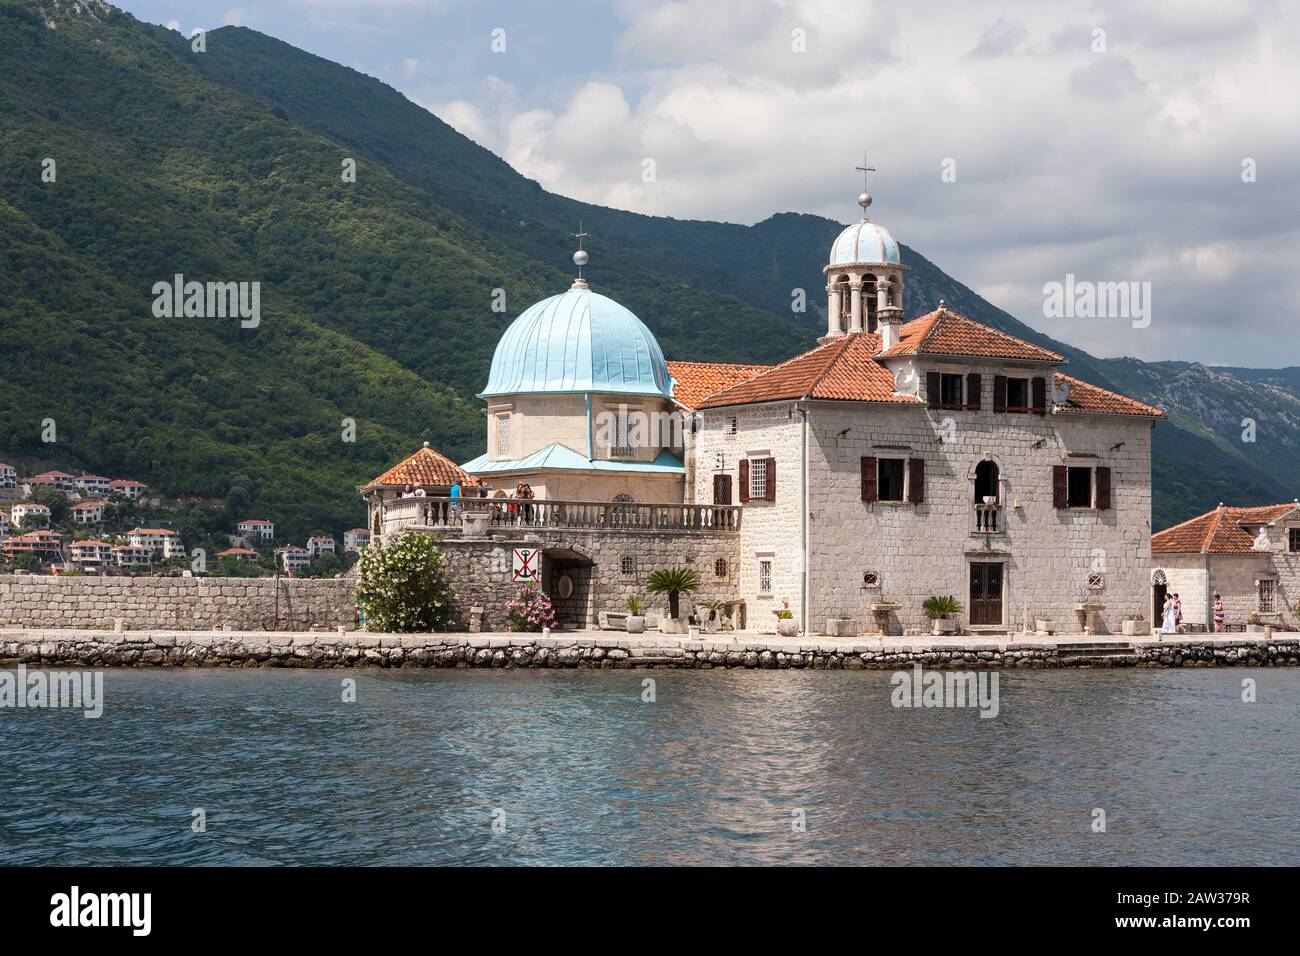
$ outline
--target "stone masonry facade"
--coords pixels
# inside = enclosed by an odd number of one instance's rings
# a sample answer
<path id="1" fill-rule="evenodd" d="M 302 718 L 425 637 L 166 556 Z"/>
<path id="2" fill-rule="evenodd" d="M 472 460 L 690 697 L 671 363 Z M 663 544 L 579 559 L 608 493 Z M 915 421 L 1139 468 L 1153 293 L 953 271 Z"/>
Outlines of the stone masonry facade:
<path id="1" fill-rule="evenodd" d="M 787 402 L 714 409 L 702 414 L 695 438 L 695 501 L 711 501 L 713 476 L 721 471 L 738 487 L 740 459 L 771 458 L 776 462 L 776 500 L 747 502 L 741 530 L 738 590 L 757 626 L 785 599 L 800 617 L 802 586 L 801 528 L 804 431 L 802 416 L 807 414 L 808 522 L 808 629 L 820 634 L 829 618 L 849 618 L 858 634 L 876 630 L 871 606 L 887 597 L 899 604 L 887 620 L 888 634 L 925 633 L 929 627 L 920 603 L 930 595 L 953 595 L 963 604 L 962 625 L 968 622 L 971 563 L 1003 563 L 1002 630 L 1020 630 L 1023 614 L 1054 621 L 1059 632 L 1079 631 L 1075 605 L 1088 600 L 1103 603 L 1100 631 L 1116 633 L 1124 616 L 1149 612 L 1151 487 L 1150 480 L 1151 420 L 1117 415 L 993 413 L 991 382 L 1005 367 L 969 365 L 960 369 L 982 373 L 982 411 L 954 411 L 853 402 Z M 861 501 L 861 458 L 924 459 L 925 487 L 923 503 Z M 1053 500 L 1053 465 L 1110 469 L 1111 508 L 1055 508 Z M 998 534 L 975 534 L 975 466 L 987 458 L 999 467 L 1001 510 Z M 771 590 L 759 588 L 759 561 L 772 561 Z M 864 584 L 865 573 L 873 572 L 877 585 Z"/>

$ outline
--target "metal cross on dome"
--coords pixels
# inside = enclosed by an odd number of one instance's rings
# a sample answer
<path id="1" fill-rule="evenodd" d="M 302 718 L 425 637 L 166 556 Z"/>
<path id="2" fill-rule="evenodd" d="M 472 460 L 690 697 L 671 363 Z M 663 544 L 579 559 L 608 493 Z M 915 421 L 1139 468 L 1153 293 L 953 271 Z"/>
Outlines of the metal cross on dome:
<path id="1" fill-rule="evenodd" d="M 871 204 L 871 197 L 868 191 L 868 173 L 877 171 L 874 166 L 869 165 L 866 151 L 864 150 L 863 164 L 854 168 L 863 173 L 864 187 L 862 192 L 858 198 L 858 204 L 863 208 L 863 218 L 866 218 L 866 210 Z"/>
<path id="2" fill-rule="evenodd" d="M 579 231 L 573 235 L 578 241 L 579 247 L 573 256 L 573 261 L 578 267 L 578 278 L 581 279 L 582 275 L 582 267 L 588 263 L 589 259 L 589 255 L 582 249 L 583 239 L 590 237 L 589 233 L 583 231 L 583 226 L 581 220 L 579 226 Z"/>

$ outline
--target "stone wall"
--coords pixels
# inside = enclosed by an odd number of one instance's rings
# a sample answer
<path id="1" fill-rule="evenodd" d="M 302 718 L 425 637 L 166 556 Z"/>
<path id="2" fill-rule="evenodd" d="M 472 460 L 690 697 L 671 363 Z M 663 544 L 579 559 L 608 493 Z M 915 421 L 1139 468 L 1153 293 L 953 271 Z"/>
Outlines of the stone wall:
<path id="1" fill-rule="evenodd" d="M 1019 629 L 1024 611 L 1037 618 L 1053 618 L 1061 631 L 1078 630 L 1073 606 L 1088 597 L 1104 603 L 1103 629 L 1116 633 L 1127 614 L 1148 612 L 1150 602 L 1151 422 L 1119 416 L 1044 415 L 992 412 L 993 375 L 1007 370 L 991 366 L 961 367 L 982 373 L 982 411 L 951 411 L 842 402 L 809 402 L 807 446 L 810 492 L 808 507 L 808 629 L 820 633 L 829 617 L 849 617 L 862 632 L 875 628 L 870 606 L 884 597 L 898 602 L 899 610 L 890 617 L 890 633 L 918 632 L 928 627 L 919 605 L 929 595 L 954 595 L 963 605 L 962 623 L 969 623 L 970 564 L 975 561 L 1004 563 L 1002 629 Z M 750 502 L 745 506 L 741 532 L 740 595 L 759 611 L 788 598 L 798 617 L 802 574 L 800 542 L 803 428 L 798 404 L 786 403 L 705 412 L 696 439 L 695 500 L 710 500 L 715 460 L 737 481 L 739 458 L 775 457 L 778 485 L 774 502 Z M 922 504 L 861 501 L 860 461 L 863 456 L 925 460 L 925 499 Z M 1111 509 L 1052 507 L 1052 467 L 1061 464 L 1111 468 Z M 974 475 L 977 464 L 988 457 L 998 464 L 1001 487 L 1001 534 L 975 534 Z M 758 561 L 773 560 L 773 586 L 770 595 L 757 591 Z M 1102 569 L 1104 586 L 1099 592 L 1086 590 L 1089 571 Z M 863 574 L 877 571 L 880 587 L 864 588 Z M 737 431 L 729 435 L 727 419 L 736 417 Z"/>
<path id="2" fill-rule="evenodd" d="M 899 669 L 918 664 L 933 668 L 987 669 L 1082 667 L 1147 667 L 1300 666 L 1300 641 L 1294 637 L 1251 640 L 1134 641 L 1132 645 L 1071 646 L 1063 643 L 889 644 L 828 640 L 772 641 L 691 639 L 660 635 L 640 637 L 600 635 L 382 635 L 359 632 L 278 633 L 0 631 L 0 665 L 113 667 L 118 666 L 262 667 L 581 667 L 604 668 L 659 667 L 706 669 L 719 668 Z"/>
<path id="3" fill-rule="evenodd" d="M 0 626 L 18 623 L 28 627 L 108 628 L 119 618 L 131 629 L 167 628 L 205 630 L 227 626 L 236 629 L 277 630 L 304 630 L 314 626 L 354 628 L 356 621 L 352 579 L 329 580 L 215 577 L 132 577 L 0 575 Z"/>
<path id="4" fill-rule="evenodd" d="M 695 602 L 737 600 L 736 573 L 738 535 L 733 532 L 694 532 L 687 534 L 628 531 L 573 530 L 532 532 L 505 529 L 487 539 L 445 538 L 442 543 L 457 596 L 452 606 L 454 626 L 464 630 L 470 623 L 470 608 L 483 607 L 483 630 L 503 631 L 506 627 L 505 606 L 522 587 L 512 579 L 514 547 L 543 548 L 543 586 L 555 592 L 555 569 L 591 561 L 590 567 L 572 575 L 578 589 L 586 586 L 586 620 L 575 623 L 595 627 L 600 611 L 625 611 L 628 596 L 642 596 L 650 610 L 665 615 L 668 601 L 645 594 L 646 580 L 654 570 L 679 565 L 693 566 L 698 570 L 703 587 L 696 596 L 682 598 L 682 614 Z M 572 609 L 578 605 L 580 589 L 565 605 Z M 724 561 L 724 575 L 716 574 L 718 559 Z"/>

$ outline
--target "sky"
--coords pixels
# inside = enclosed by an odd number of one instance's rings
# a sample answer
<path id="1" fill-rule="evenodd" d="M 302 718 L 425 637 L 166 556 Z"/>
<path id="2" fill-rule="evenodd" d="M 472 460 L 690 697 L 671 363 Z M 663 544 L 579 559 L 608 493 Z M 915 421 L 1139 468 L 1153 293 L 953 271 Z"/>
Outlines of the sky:
<path id="1" fill-rule="evenodd" d="M 1300 363 L 1300 13 L 1286 0 L 1145 3 L 1134 0 L 1003 0 L 995 6 L 958 2 L 846 0 L 522 0 L 118 0 L 137 18 L 182 29 L 245 25 L 375 77 L 394 87 L 553 192 L 641 213 L 750 224 L 789 210 L 855 222 L 864 149 L 872 164 L 870 217 L 956 278 L 1030 325 L 1095 354 L 1266 367 Z M 1127 309 L 1059 309 L 1045 290 L 1069 277 L 1081 296 L 1095 283 L 1123 283 L 1133 296 Z"/>

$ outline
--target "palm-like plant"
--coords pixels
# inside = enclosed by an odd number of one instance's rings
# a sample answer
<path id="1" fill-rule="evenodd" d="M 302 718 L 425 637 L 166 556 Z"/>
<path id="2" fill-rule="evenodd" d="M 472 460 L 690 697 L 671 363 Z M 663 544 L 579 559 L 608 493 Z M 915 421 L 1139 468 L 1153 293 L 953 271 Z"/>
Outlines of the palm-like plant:
<path id="1" fill-rule="evenodd" d="M 626 606 L 629 614 L 633 616 L 640 616 L 645 607 L 644 602 L 640 597 L 634 595 L 627 597 Z"/>
<path id="2" fill-rule="evenodd" d="M 647 593 L 668 595 L 670 617 L 675 620 L 679 618 L 679 596 L 683 593 L 689 594 L 697 592 L 700 588 L 700 580 L 698 572 L 692 568 L 682 565 L 654 571 L 648 578 L 646 587 Z"/>
<path id="3" fill-rule="evenodd" d="M 945 619 L 950 614 L 956 614 L 962 610 L 962 606 L 956 598 L 950 595 L 944 596 L 931 596 L 923 602 L 922 607 L 925 614 L 932 619 Z"/>

